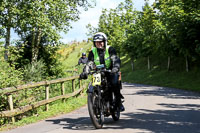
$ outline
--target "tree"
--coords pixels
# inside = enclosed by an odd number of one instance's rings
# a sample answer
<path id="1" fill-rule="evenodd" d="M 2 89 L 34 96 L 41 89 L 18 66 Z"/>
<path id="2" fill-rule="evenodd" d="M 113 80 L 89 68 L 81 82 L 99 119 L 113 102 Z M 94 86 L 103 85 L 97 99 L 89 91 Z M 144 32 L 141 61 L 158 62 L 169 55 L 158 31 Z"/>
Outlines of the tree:
<path id="1" fill-rule="evenodd" d="M 93 35 L 97 32 L 97 28 L 94 27 L 90 24 L 89 24 L 85 27 L 88 29 L 88 33 L 86 33 L 89 38 L 89 40 L 92 40 Z"/>
<path id="2" fill-rule="evenodd" d="M 141 51 L 144 57 L 147 57 L 148 65 L 148 70 L 150 70 L 150 56 L 154 53 L 156 49 L 156 44 L 155 46 L 156 42 L 155 36 L 154 32 L 155 34 L 156 22 L 156 16 L 155 12 L 151 6 L 149 5 L 147 1 L 145 3 L 145 7 L 144 5 L 141 19 L 141 23 L 140 23 L 142 28 L 144 32 L 143 34 L 144 38 L 144 39 L 141 45 L 142 45 L 142 51 Z"/>
<path id="3" fill-rule="evenodd" d="M 157 10 L 157 19 L 158 17 L 156 32 L 155 31 L 156 36 L 157 48 L 159 52 L 160 50 L 160 54 L 169 57 L 167 58 L 168 60 L 167 69 L 170 70 L 171 58 L 177 53 L 176 36 L 175 28 L 177 24 L 177 22 L 175 18 L 173 17 L 175 12 L 173 9 L 171 9 L 165 1 L 156 1 L 153 6 L 153 8 Z"/>
<path id="4" fill-rule="evenodd" d="M 181 1 L 181 0 L 168 1 L 166 0 L 157 0 L 155 4 L 155 8 L 159 10 L 161 21 L 164 25 L 166 28 L 165 37 L 166 35 L 165 39 L 168 40 L 169 56 L 173 54 L 174 53 L 169 51 L 171 50 L 172 51 L 176 50 L 181 55 L 183 55 L 186 61 L 186 71 L 190 71 L 189 70 L 188 58 L 193 58 L 193 59 L 197 58 L 195 54 L 195 49 L 198 47 L 199 43 L 199 37 L 200 33 L 198 29 L 200 29 L 199 22 L 199 16 L 198 18 L 196 14 L 198 14 L 199 10 L 199 2 L 195 0 L 194 1 L 188 0 Z"/>
<path id="5" fill-rule="evenodd" d="M 10 42 L 11 28 L 17 27 L 16 26 L 16 22 L 17 16 L 19 13 L 20 12 L 18 8 L 17 8 L 19 1 L 15 0 L 4 0 L 0 2 L 0 25 L 2 26 L 1 28 L 5 29 L 6 32 L 4 33 L 5 32 L 0 32 L 1 34 L 1 36 L 5 37 L 5 43 L 4 47 L 5 47 L 4 59 L 7 60 L 8 60 L 8 47 L 10 46 Z"/>
<path id="6" fill-rule="evenodd" d="M 28 34 L 32 34 L 32 62 L 36 61 L 38 57 L 39 46 L 40 42 L 42 36 L 47 36 L 48 41 L 52 41 L 58 42 L 58 41 L 60 37 L 58 33 L 62 31 L 66 32 L 71 28 L 70 23 L 73 21 L 77 21 L 79 18 L 80 11 L 79 13 L 78 7 L 83 7 L 87 9 L 87 8 L 91 6 L 88 2 L 87 0 L 78 1 L 78 0 L 74 1 L 70 0 L 71 1 L 56 0 L 44 1 L 38 0 L 34 0 L 34 1 L 26 3 L 24 3 L 21 5 L 27 17 L 24 19 L 22 19 L 20 27 L 18 30 L 18 33 Z M 19 16 L 22 17 L 24 16 Z"/>
<path id="7" fill-rule="evenodd" d="M 133 23 L 133 19 L 135 15 L 134 16 L 133 4 L 132 0 L 127 0 L 123 3 L 120 3 L 117 8 L 108 10 L 106 9 L 103 10 L 99 20 L 98 30 L 104 32 L 108 37 L 108 44 L 116 48 L 116 49 L 120 56 L 120 54 L 122 50 L 122 46 L 125 41 L 127 38 L 127 31 L 130 27 L 130 24 Z"/>
<path id="8" fill-rule="evenodd" d="M 142 11 L 141 12 L 133 10 L 133 4 L 131 0 L 125 0 L 125 2 L 119 4 L 117 8 L 108 10 L 106 9 L 103 10 L 99 20 L 99 24 L 97 30 L 106 33 L 108 36 L 108 41 L 112 46 L 116 47 L 118 52 L 122 51 L 126 53 L 130 56 L 133 68 L 133 61 L 137 58 L 144 57 L 148 57 L 148 69 L 150 69 L 150 57 L 154 54 L 160 54 L 166 56 L 168 60 L 167 69 L 170 70 L 171 59 L 178 55 L 180 59 L 181 55 L 185 60 L 186 67 L 186 71 L 189 71 L 189 61 L 196 61 L 200 59 L 200 19 L 200 9 L 200 1 L 196 0 L 156 0 L 152 6 L 149 5 L 147 0 L 146 1 Z"/>
<path id="9" fill-rule="evenodd" d="M 61 0 L 28 0 L 24 1 L 12 0 L 6 1 L 8 0 L 5 0 L 0 3 L 0 10 L 1 15 L 3 15 L 0 20 L 1 25 L 3 25 L 7 30 L 6 44 L 5 47 L 7 47 L 9 43 L 8 43 L 10 39 L 10 29 L 12 28 L 17 32 L 19 36 L 24 38 L 29 35 L 32 34 L 32 62 L 37 61 L 40 41 L 41 41 L 41 37 L 46 36 L 50 42 L 53 41 L 58 42 L 58 41 L 60 37 L 58 33 L 62 31 L 67 32 L 71 27 L 70 23 L 73 21 L 77 21 L 79 18 L 80 10 L 79 12 L 79 7 L 83 7 L 86 11 L 88 9 L 87 8 L 92 6 L 88 1 L 90 0 L 69 0 L 65 1 Z"/>

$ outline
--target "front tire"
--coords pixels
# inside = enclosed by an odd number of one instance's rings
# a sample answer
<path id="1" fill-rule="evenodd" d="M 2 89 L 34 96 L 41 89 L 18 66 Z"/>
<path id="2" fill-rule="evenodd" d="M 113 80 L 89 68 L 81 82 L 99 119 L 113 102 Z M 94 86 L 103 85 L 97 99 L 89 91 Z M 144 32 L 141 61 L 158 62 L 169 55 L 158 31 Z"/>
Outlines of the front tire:
<path id="1" fill-rule="evenodd" d="M 92 122 L 96 129 L 98 129 L 102 128 L 103 124 L 102 117 L 100 110 L 98 106 L 98 96 L 96 92 L 92 93 L 88 93 L 88 108 L 90 117 Z"/>

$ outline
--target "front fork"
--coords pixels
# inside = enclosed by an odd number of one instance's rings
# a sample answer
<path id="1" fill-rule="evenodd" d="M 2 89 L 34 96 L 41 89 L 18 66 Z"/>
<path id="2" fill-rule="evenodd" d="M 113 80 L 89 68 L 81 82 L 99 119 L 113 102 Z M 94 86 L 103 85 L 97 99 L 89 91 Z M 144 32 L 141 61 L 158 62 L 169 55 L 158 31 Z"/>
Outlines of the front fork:
<path id="1" fill-rule="evenodd" d="M 102 94 L 100 86 L 97 86 L 98 94 L 98 102 L 100 113 L 100 118 L 101 122 L 104 122 L 104 108 L 102 98 L 101 92 Z"/>

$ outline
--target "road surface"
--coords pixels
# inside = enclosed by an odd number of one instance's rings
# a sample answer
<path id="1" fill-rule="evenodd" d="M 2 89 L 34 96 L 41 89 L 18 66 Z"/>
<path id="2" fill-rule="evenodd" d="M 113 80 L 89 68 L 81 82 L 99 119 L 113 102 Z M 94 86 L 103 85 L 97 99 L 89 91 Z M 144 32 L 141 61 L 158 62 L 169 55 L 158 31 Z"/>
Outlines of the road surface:
<path id="1" fill-rule="evenodd" d="M 105 123 L 102 129 L 97 130 L 93 127 L 88 114 L 87 105 L 77 110 L 67 114 L 52 118 L 32 124 L 1 133 L 123 133 L 175 133 L 200 133 L 200 94 L 192 92 L 176 89 L 152 86 L 134 84 L 130 84 L 124 83 L 122 92 L 125 98 L 125 102 L 124 103 L 126 110 L 121 113 L 121 117 L 119 121 L 114 122 L 111 117 L 105 119 Z"/>

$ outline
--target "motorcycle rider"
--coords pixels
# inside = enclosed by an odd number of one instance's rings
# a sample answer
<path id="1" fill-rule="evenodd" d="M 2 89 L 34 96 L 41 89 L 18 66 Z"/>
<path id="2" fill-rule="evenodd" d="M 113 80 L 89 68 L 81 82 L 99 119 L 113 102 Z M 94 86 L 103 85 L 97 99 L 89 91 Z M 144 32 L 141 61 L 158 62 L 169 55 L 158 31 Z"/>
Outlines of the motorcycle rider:
<path id="1" fill-rule="evenodd" d="M 79 58 L 78 65 L 82 64 L 86 64 L 88 60 L 87 56 L 86 58 L 86 53 L 82 53 L 82 57 Z"/>
<path id="2" fill-rule="evenodd" d="M 106 67 L 106 68 L 111 70 L 111 74 L 110 72 L 107 76 L 106 74 L 108 80 L 111 84 L 112 88 L 114 88 L 114 92 L 116 96 L 118 106 L 120 107 L 120 111 L 124 111 L 125 109 L 122 103 L 121 99 L 123 99 L 123 97 L 120 91 L 121 86 L 119 84 L 119 75 L 118 73 L 120 69 L 120 65 L 121 63 L 120 59 L 117 55 L 116 50 L 112 47 L 107 45 L 107 37 L 104 33 L 100 32 L 97 32 L 93 37 L 93 42 L 94 46 L 92 50 L 89 52 L 87 65 L 84 67 L 83 71 L 80 76 L 81 79 L 87 79 L 88 75 L 93 63 L 96 65 L 104 64 Z"/>

